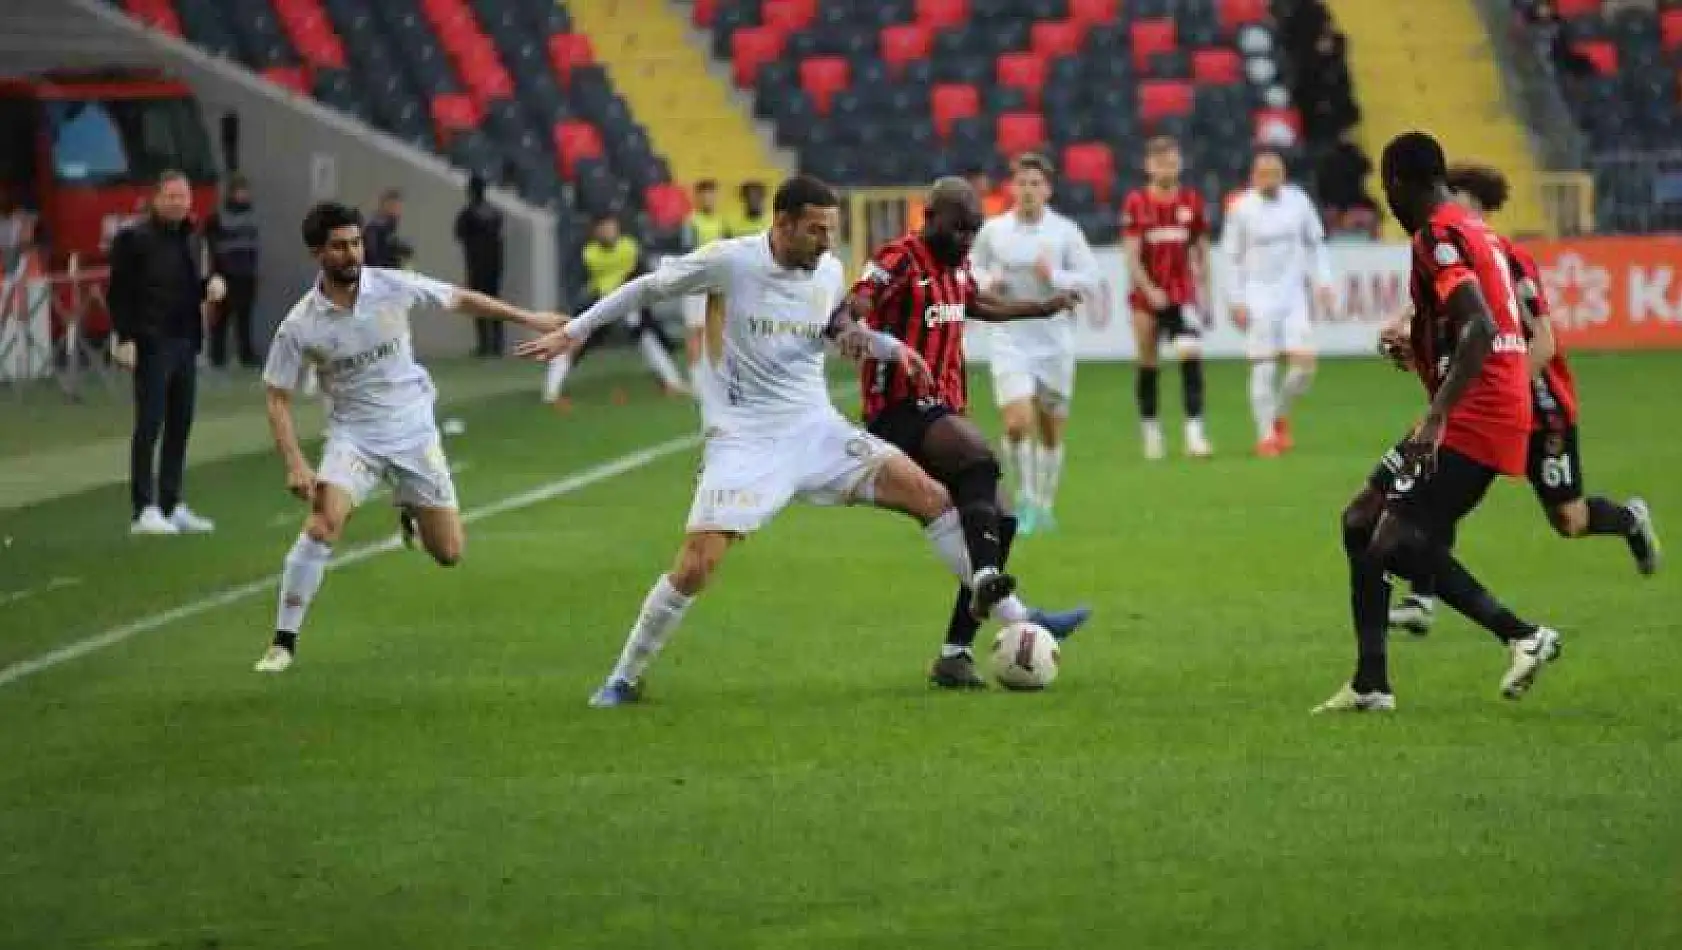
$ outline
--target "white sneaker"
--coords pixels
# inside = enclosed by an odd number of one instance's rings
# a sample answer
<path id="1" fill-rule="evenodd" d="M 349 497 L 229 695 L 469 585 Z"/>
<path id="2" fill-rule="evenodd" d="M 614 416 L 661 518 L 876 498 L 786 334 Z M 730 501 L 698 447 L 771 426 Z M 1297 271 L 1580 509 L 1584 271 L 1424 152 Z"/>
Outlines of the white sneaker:
<path id="1" fill-rule="evenodd" d="M 1152 422 L 1144 424 L 1142 431 L 1143 437 L 1143 453 L 1146 460 L 1157 461 L 1164 459 L 1166 455 L 1166 449 L 1165 440 L 1159 423 Z"/>
<path id="2" fill-rule="evenodd" d="M 180 528 L 173 522 L 165 517 L 159 508 L 155 506 L 146 506 L 131 524 L 131 535 L 175 535 L 180 533 Z"/>
<path id="3" fill-rule="evenodd" d="M 1316 715 L 1335 712 L 1389 712 L 1397 709 L 1394 694 L 1381 692 L 1357 693 L 1348 683 L 1329 699 L 1314 708 L 1311 713 Z"/>
<path id="4" fill-rule="evenodd" d="M 1404 630 L 1417 636 L 1425 636 L 1431 628 L 1434 618 L 1434 602 L 1432 598 L 1410 593 L 1399 603 L 1389 611 L 1388 620 L 1390 627 Z"/>
<path id="5" fill-rule="evenodd" d="M 1511 664 L 1501 683 L 1501 693 L 1506 699 L 1515 700 L 1522 698 L 1529 690 L 1544 666 L 1556 660 L 1562 651 L 1562 637 L 1558 631 L 1542 626 L 1531 637 L 1510 643 Z"/>
<path id="6" fill-rule="evenodd" d="M 1202 425 L 1196 421 L 1187 421 L 1185 428 L 1185 451 L 1190 458 L 1204 459 L 1212 457 L 1213 450 L 1204 432 Z"/>
<path id="7" fill-rule="evenodd" d="M 261 673 L 280 673 L 286 671 L 293 662 L 293 653 L 284 647 L 273 644 L 254 666 L 254 671 Z"/>
<path id="8" fill-rule="evenodd" d="M 169 522 L 181 533 L 209 533 L 215 530 L 215 522 L 194 512 L 184 503 L 178 503 L 169 516 Z"/>

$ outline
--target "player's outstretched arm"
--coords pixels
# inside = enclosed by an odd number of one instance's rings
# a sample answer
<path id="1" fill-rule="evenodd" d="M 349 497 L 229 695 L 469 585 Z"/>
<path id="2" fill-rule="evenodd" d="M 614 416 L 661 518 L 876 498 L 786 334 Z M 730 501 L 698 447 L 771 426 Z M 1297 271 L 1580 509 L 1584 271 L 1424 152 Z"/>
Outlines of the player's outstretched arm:
<path id="1" fill-rule="evenodd" d="M 1009 300 L 991 290 L 978 290 L 967 312 L 968 317 L 984 322 L 1005 322 L 1028 319 L 1040 319 L 1056 315 L 1070 309 L 1080 301 L 1079 294 L 1067 291 L 1059 292 L 1048 298 L 1036 301 L 1023 301 Z"/>
<path id="2" fill-rule="evenodd" d="M 454 309 L 474 318 L 495 320 L 519 325 L 540 333 L 546 333 L 559 329 L 568 321 L 564 314 L 529 311 L 483 293 L 461 288 L 455 295 Z"/>
<path id="3" fill-rule="evenodd" d="M 546 362 L 577 348 L 597 330 L 663 301 L 706 291 L 721 290 L 725 264 L 722 255 L 725 245 L 714 243 L 689 254 L 666 258 L 657 269 L 627 282 L 601 299 L 586 311 L 557 328 L 516 346 L 515 355 Z"/>
<path id="4" fill-rule="evenodd" d="M 869 313 L 871 304 L 866 295 L 855 288 L 831 314 L 824 333 L 841 356 L 855 363 L 867 358 L 894 364 L 918 386 L 932 383 L 932 376 L 926 363 L 916 351 L 889 333 L 869 327 L 863 317 Z"/>
<path id="5" fill-rule="evenodd" d="M 301 499 L 307 500 L 313 491 L 315 476 L 301 449 L 297 436 L 292 414 L 291 390 L 271 384 L 266 387 L 266 406 L 268 421 L 276 447 L 286 467 L 288 491 Z"/>

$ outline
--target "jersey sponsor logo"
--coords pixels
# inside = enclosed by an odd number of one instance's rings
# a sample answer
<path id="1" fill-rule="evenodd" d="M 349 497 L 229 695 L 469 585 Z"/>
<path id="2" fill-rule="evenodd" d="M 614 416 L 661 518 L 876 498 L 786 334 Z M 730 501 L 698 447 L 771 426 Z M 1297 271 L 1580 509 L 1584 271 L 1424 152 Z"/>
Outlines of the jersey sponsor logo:
<path id="1" fill-rule="evenodd" d="M 923 317 L 925 326 L 931 327 L 965 322 L 967 311 L 965 305 L 958 303 L 930 304 L 925 310 Z"/>
<path id="2" fill-rule="evenodd" d="M 1183 226 L 1165 226 L 1149 228 L 1145 232 L 1143 237 L 1145 242 L 1151 244 L 1180 244 L 1187 243 L 1190 239 L 1190 231 L 1188 227 Z"/>
<path id="3" fill-rule="evenodd" d="M 758 336 L 778 336 L 789 335 L 813 340 L 822 338 L 827 325 L 804 321 L 790 320 L 776 320 L 758 317 L 749 317 L 747 321 L 750 334 Z"/>
<path id="4" fill-rule="evenodd" d="M 372 348 L 350 356 L 327 361 L 328 368 L 334 373 L 348 373 L 362 370 L 375 363 L 396 355 L 401 349 L 402 339 L 395 339 L 386 341 Z"/>

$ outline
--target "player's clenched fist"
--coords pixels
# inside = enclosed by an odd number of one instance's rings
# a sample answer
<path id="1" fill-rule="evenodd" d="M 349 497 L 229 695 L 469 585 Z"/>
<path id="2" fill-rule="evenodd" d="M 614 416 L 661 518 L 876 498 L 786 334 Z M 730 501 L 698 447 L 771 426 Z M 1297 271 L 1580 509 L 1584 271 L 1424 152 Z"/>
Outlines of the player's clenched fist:
<path id="1" fill-rule="evenodd" d="M 313 470 L 306 465 L 289 468 L 287 475 L 287 488 L 290 493 L 302 500 L 309 500 L 313 493 L 316 481 L 316 476 Z"/>

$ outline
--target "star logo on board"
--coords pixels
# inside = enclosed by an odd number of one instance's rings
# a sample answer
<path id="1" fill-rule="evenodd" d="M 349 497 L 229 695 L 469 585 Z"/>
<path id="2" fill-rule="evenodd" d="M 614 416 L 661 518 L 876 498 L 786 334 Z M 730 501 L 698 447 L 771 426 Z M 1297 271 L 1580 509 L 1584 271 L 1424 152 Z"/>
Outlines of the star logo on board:
<path id="1" fill-rule="evenodd" d="M 1555 322 L 1564 327 L 1583 327 L 1607 323 L 1610 316 L 1610 273 L 1607 268 L 1587 261 L 1580 253 L 1567 252 L 1560 255 L 1552 266 L 1541 268 L 1542 279 Z"/>

